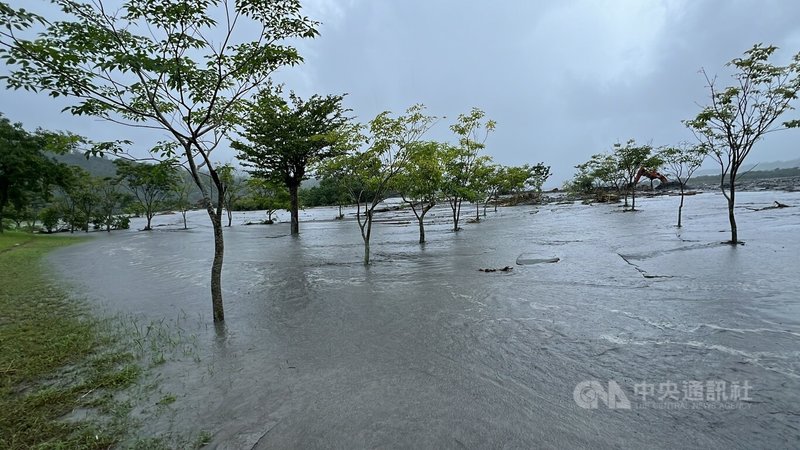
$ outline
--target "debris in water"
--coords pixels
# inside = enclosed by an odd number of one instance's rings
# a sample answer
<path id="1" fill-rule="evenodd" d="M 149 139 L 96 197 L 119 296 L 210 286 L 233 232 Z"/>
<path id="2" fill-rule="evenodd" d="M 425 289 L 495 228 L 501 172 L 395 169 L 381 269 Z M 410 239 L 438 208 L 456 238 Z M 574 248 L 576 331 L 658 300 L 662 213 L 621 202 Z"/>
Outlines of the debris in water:
<path id="1" fill-rule="evenodd" d="M 509 266 L 505 266 L 505 267 L 497 269 L 498 268 L 482 268 L 478 269 L 479 271 L 484 272 L 498 272 L 496 271 L 505 272 L 509 272 L 513 270 L 513 267 Z"/>

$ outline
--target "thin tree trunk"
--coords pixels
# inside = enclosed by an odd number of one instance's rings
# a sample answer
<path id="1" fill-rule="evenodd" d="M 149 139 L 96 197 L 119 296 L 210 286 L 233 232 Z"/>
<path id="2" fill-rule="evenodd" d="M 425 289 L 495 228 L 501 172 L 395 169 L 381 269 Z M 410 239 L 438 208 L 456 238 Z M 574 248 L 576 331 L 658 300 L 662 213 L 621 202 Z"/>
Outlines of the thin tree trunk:
<path id="1" fill-rule="evenodd" d="M 362 226 L 362 237 L 364 241 L 365 248 L 364 259 L 364 265 L 369 265 L 370 261 L 370 240 L 371 236 L 372 216 L 372 211 L 365 211 L 365 217 L 366 222 L 364 226 L 366 228 L 366 232 Z"/>
<path id="2" fill-rule="evenodd" d="M 683 183 L 680 183 L 680 194 L 681 194 L 679 207 L 678 212 L 678 220 L 677 227 L 682 227 L 682 209 L 684 205 L 684 187 Z"/>
<path id="3" fill-rule="evenodd" d="M 475 202 L 476 208 L 476 221 L 480 221 L 480 205 L 478 201 L 476 199 L 476 204 Z"/>
<path id="4" fill-rule="evenodd" d="M 293 182 L 289 187 L 290 199 L 291 227 L 290 235 L 299 235 L 299 199 L 298 190 L 299 186 Z"/>
<path id="5" fill-rule="evenodd" d="M 182 210 L 183 225 L 184 223 L 184 230 L 188 229 L 187 224 L 186 213 L 185 209 L 183 212 Z"/>
<path id="6" fill-rule="evenodd" d="M 229 204 L 227 209 L 226 207 L 226 212 L 228 220 L 227 227 L 231 227 L 232 225 L 232 212 L 230 208 L 230 206 Z"/>
<path id="7" fill-rule="evenodd" d="M 636 186 L 634 185 L 631 191 L 632 202 L 631 205 L 631 211 L 634 211 L 635 209 L 635 192 Z"/>
<path id="8" fill-rule="evenodd" d="M 735 200 L 735 185 L 734 183 L 735 177 L 731 175 L 730 180 L 730 187 L 728 201 L 728 210 L 729 220 L 731 228 L 731 244 L 735 245 L 739 243 L 738 239 L 738 235 L 737 226 L 734 214 Z"/>
<path id="9" fill-rule="evenodd" d="M 222 293 L 222 272 L 224 253 L 224 244 L 222 222 L 222 202 L 219 200 L 216 212 L 210 203 L 206 207 L 211 220 L 213 228 L 214 240 L 214 254 L 211 272 L 211 287 L 213 318 L 214 322 L 217 323 L 224 321 L 224 311 Z"/>
<path id="10" fill-rule="evenodd" d="M 459 227 L 461 204 L 462 199 L 458 198 L 459 197 L 455 197 L 449 201 L 453 215 L 453 231 L 459 231 Z"/>

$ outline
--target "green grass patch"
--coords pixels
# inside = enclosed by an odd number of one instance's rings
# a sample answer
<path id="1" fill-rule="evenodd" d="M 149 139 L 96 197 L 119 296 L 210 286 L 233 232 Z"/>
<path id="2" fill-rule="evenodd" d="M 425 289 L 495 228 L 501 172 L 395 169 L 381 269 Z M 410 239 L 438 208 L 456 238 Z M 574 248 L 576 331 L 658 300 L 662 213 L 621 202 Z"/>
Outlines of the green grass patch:
<path id="1" fill-rule="evenodd" d="M 15 232 L 0 233 L 0 272 L 4 280 L 0 284 L 0 431 L 0 448 L 11 449 L 46 448 L 94 449 L 113 447 L 129 430 L 130 425 L 125 419 L 130 408 L 115 401 L 113 393 L 135 384 L 141 373 L 134 354 L 124 349 L 108 327 L 90 315 L 85 304 L 73 300 L 49 278 L 42 266 L 42 258 L 48 251 L 80 241 L 72 237 L 34 235 Z"/>

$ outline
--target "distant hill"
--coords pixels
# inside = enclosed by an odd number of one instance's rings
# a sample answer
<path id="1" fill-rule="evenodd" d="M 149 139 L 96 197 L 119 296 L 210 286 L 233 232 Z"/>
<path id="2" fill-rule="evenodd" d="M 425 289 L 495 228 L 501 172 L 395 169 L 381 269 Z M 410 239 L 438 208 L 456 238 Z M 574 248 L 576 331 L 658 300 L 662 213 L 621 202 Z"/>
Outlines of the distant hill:
<path id="1" fill-rule="evenodd" d="M 96 157 L 91 157 L 87 159 L 83 153 L 71 153 L 63 155 L 55 155 L 55 159 L 63 163 L 74 166 L 77 166 L 85 170 L 95 177 L 112 177 L 116 176 L 116 167 L 113 163 L 113 161 L 106 158 Z"/>
<path id="2" fill-rule="evenodd" d="M 759 171 L 771 171 L 775 169 L 788 169 L 800 167 L 800 157 L 793 160 L 752 163 L 742 165 L 739 173 L 743 173 L 750 170 Z M 697 172 L 697 176 L 712 176 L 718 173 L 719 169 L 715 168 L 713 169 L 704 169 Z"/>
<path id="3" fill-rule="evenodd" d="M 753 170 L 749 171 L 745 170 L 740 172 L 737 179 L 741 181 L 752 180 L 758 180 L 791 177 L 796 177 L 800 176 L 800 161 L 798 161 L 798 166 L 791 168 L 778 168 L 770 170 Z M 698 185 L 709 184 L 714 185 L 718 184 L 720 180 L 719 175 L 704 175 L 702 176 L 696 176 L 691 179 L 689 183 L 691 185 Z"/>

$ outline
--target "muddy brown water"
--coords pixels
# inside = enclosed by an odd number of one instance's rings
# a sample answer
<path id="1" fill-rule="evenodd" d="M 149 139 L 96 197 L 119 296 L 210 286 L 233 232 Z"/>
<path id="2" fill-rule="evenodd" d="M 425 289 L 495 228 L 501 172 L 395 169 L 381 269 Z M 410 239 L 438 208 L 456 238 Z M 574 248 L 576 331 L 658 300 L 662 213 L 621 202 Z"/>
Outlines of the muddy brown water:
<path id="1" fill-rule="evenodd" d="M 800 192 L 739 193 L 738 217 L 743 247 L 720 245 L 728 237 L 724 198 L 710 192 L 687 198 L 682 231 L 674 227 L 678 197 L 636 199 L 641 211 L 623 214 L 617 206 L 568 204 L 503 208 L 457 233 L 450 232 L 446 208 L 435 209 L 427 227 L 428 243 L 420 247 L 411 212 L 389 212 L 373 230 L 373 265 L 364 268 L 359 230 L 352 220 L 334 221 L 335 208 L 305 210 L 299 238 L 288 237 L 289 225 L 242 226 L 259 215 L 236 213 L 234 227 L 226 228 L 224 282 L 226 322 L 223 328 L 212 327 L 208 280 L 212 248 L 209 224 L 202 211 L 190 214 L 190 231 L 179 230 L 179 215 L 157 217 L 155 232 L 120 232 L 58 251 L 50 259 L 66 282 L 103 308 L 180 328 L 196 342 L 196 355 L 168 361 L 154 369 L 163 391 L 176 395 L 167 418 L 144 423 L 143 435 L 213 432 L 212 448 L 678 448 L 798 448 L 800 441 Z M 521 255 L 529 260 L 559 258 L 557 263 L 515 265 Z M 756 212 L 776 200 L 795 207 Z M 512 272 L 479 273 L 479 269 L 510 267 Z"/>

